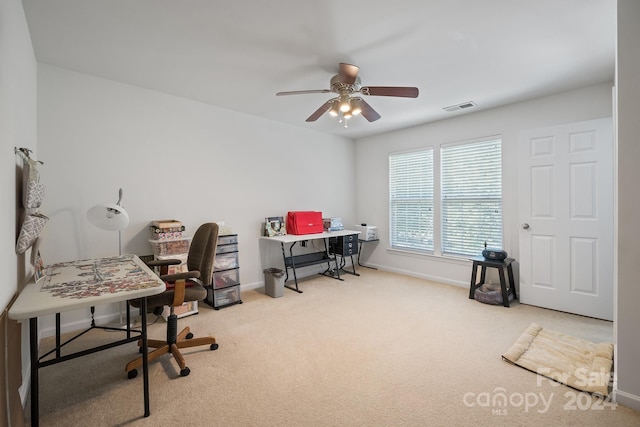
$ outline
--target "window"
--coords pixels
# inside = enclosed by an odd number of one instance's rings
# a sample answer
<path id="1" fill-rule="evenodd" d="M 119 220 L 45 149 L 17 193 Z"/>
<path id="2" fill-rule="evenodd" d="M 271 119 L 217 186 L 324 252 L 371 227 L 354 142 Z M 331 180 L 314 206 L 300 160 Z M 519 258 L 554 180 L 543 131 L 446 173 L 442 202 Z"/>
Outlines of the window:
<path id="1" fill-rule="evenodd" d="M 433 148 L 421 151 L 393 154 L 389 158 L 389 180 L 391 247 L 399 249 L 411 249 L 421 251 L 433 251 L 434 245 L 433 225 L 434 217 L 433 172 Z"/>
<path id="2" fill-rule="evenodd" d="M 474 256 L 480 254 L 486 241 L 488 247 L 498 248 L 502 247 L 502 186 L 501 163 L 501 140 L 487 141 L 446 146 L 441 149 L 441 185 L 442 217 L 442 254 Z"/>
<path id="3" fill-rule="evenodd" d="M 389 156 L 390 243 L 392 248 L 433 253 L 437 255 L 472 256 L 480 254 L 486 243 L 490 247 L 502 247 L 502 196 L 501 139 L 487 140 L 444 145 L 438 150 L 431 148 L 413 152 L 393 153 Z M 441 172 L 434 182 L 434 170 Z"/>

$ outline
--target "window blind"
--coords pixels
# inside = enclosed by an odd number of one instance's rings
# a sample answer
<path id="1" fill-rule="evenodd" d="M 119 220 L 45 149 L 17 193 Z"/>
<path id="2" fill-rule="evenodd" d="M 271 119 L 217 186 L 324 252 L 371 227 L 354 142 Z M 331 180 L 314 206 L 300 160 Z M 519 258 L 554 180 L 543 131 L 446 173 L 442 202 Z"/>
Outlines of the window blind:
<path id="1" fill-rule="evenodd" d="M 389 159 L 389 187 L 390 209 L 390 243 L 392 248 L 425 251 L 433 251 L 434 245 L 433 234 L 434 208 L 433 183 L 433 148 L 413 152 L 390 154 Z"/>
<path id="2" fill-rule="evenodd" d="M 502 230 L 502 192 L 501 139 L 447 146 L 441 149 L 441 186 L 442 208 L 442 254 L 476 256 L 482 253 L 485 241 L 488 247 L 501 248 L 503 243 Z"/>

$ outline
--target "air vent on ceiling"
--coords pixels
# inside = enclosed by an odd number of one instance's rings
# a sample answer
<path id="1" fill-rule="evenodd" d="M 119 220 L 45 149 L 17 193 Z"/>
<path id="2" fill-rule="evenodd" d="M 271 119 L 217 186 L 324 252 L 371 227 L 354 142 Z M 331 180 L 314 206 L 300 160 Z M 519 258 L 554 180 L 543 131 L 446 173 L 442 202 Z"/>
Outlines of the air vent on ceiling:
<path id="1" fill-rule="evenodd" d="M 451 112 L 469 108 L 473 107 L 477 105 L 476 103 L 472 101 L 468 101 L 463 103 L 443 108 L 446 111 Z"/>

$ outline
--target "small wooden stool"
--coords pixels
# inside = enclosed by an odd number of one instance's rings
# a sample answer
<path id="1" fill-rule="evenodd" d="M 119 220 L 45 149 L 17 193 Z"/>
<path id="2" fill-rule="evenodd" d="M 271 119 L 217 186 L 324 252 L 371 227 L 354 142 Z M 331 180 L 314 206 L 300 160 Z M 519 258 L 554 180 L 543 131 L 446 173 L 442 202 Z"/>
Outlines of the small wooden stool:
<path id="1" fill-rule="evenodd" d="M 475 290 L 484 284 L 487 267 L 497 268 L 499 272 L 500 283 L 503 303 L 503 307 L 509 307 L 509 292 L 513 294 L 514 299 L 517 299 L 515 284 L 512 267 L 513 258 L 507 258 L 503 261 L 497 260 L 490 260 L 483 257 L 475 257 L 470 259 L 473 261 L 473 267 L 470 285 L 469 299 L 474 299 L 475 295 Z M 478 265 L 481 267 L 480 281 L 476 282 Z M 504 272 L 506 268 L 510 285 L 507 285 Z"/>

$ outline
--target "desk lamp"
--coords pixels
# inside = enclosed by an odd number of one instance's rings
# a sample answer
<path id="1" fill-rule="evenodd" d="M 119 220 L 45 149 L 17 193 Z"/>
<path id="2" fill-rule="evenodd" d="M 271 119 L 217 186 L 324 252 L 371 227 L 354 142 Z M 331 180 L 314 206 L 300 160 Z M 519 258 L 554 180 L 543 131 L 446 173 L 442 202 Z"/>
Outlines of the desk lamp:
<path id="1" fill-rule="evenodd" d="M 127 213 L 121 205 L 123 191 L 121 187 L 119 190 L 119 198 L 116 204 L 106 203 L 93 206 L 87 213 L 87 218 L 91 224 L 101 229 L 109 231 L 118 231 L 119 239 L 119 255 L 122 255 L 122 248 L 121 231 L 126 228 L 129 222 L 129 217 Z"/>
<path id="2" fill-rule="evenodd" d="M 123 193 L 122 187 L 119 190 L 119 197 L 117 203 L 109 203 L 99 204 L 94 206 L 88 210 L 86 216 L 90 223 L 98 228 L 109 231 L 118 231 L 119 245 L 119 255 L 122 255 L 122 242 L 121 233 L 124 228 L 126 228 L 129 222 L 129 216 L 121 204 Z M 120 327 L 125 328 L 127 323 L 123 321 L 123 311 L 121 302 L 120 313 Z"/>

